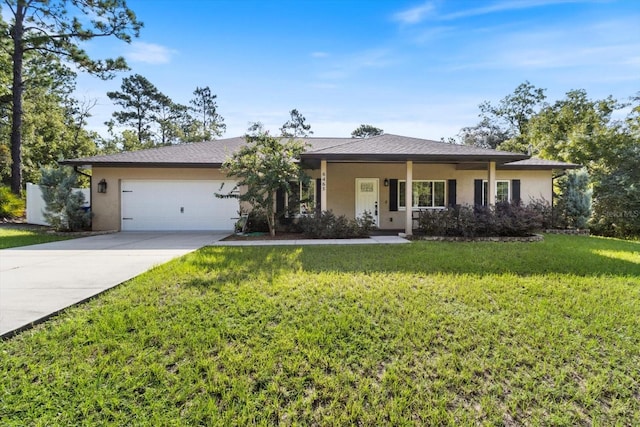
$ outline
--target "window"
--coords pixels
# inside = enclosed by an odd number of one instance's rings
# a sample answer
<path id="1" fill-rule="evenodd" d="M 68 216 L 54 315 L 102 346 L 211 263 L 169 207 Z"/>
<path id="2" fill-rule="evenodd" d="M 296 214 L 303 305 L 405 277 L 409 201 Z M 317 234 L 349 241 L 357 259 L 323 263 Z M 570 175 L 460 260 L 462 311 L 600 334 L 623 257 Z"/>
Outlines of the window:
<path id="1" fill-rule="evenodd" d="M 292 193 L 287 196 L 285 204 L 286 212 L 296 216 L 300 215 L 313 214 L 316 207 L 316 181 L 312 179 L 306 184 L 300 183 L 291 183 Z"/>
<path id="2" fill-rule="evenodd" d="M 496 203 L 509 202 L 511 198 L 510 195 L 510 181 L 506 180 L 496 180 Z M 486 206 L 488 201 L 488 181 L 484 180 L 483 183 L 483 187 L 482 204 Z"/>
<path id="3" fill-rule="evenodd" d="M 445 181 L 433 181 L 417 180 L 412 182 L 412 193 L 413 199 L 412 208 L 416 209 L 423 208 L 444 208 L 446 199 L 445 194 Z M 405 197 L 406 181 L 398 181 L 398 207 L 402 209 L 406 209 Z"/>

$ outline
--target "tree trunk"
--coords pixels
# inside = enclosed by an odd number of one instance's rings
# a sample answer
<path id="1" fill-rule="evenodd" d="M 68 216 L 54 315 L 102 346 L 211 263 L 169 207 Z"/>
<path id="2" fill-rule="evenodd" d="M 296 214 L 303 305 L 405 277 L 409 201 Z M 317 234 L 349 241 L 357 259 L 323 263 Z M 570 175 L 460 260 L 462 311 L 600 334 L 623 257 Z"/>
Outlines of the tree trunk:
<path id="1" fill-rule="evenodd" d="M 12 161 L 11 172 L 11 191 L 15 194 L 21 194 L 22 188 L 22 158 L 21 154 L 22 132 L 22 106 L 23 84 L 22 79 L 23 57 L 24 53 L 23 49 L 24 19 L 24 7 L 23 2 L 18 1 L 16 5 L 15 22 L 12 32 L 13 40 L 13 52 L 12 56 L 13 64 L 12 97 L 12 119 L 11 138 L 10 136 Z"/>

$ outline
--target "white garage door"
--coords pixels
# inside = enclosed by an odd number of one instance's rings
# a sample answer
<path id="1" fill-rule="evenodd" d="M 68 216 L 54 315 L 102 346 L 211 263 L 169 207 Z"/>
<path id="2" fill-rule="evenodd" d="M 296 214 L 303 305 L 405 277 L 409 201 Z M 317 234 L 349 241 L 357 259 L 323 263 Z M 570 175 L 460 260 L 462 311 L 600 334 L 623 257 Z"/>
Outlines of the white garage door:
<path id="1" fill-rule="evenodd" d="M 121 186 L 121 230 L 126 231 L 221 230 L 233 230 L 235 221 L 233 217 L 238 217 L 239 203 L 237 199 L 222 199 L 215 196 L 216 193 L 228 194 L 237 184 L 232 181 L 193 181 L 123 180 Z"/>

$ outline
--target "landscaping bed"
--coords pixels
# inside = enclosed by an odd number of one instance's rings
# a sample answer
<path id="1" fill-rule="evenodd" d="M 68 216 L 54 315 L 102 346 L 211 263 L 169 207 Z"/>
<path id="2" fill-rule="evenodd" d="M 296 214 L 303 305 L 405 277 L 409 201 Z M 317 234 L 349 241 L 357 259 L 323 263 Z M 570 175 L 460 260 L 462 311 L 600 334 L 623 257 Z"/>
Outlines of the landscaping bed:
<path id="1" fill-rule="evenodd" d="M 544 237 L 541 233 L 528 236 L 477 236 L 473 237 L 453 236 L 437 236 L 417 235 L 413 235 L 409 237 L 410 240 L 423 241 L 433 241 L 456 242 L 531 242 L 539 242 L 544 240 Z"/>

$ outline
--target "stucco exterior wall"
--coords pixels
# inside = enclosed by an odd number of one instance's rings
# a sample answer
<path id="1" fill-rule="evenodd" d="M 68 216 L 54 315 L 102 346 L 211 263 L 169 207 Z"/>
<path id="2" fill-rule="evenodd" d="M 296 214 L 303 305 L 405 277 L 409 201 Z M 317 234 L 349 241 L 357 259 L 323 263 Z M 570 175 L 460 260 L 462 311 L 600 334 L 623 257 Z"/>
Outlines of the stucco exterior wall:
<path id="1" fill-rule="evenodd" d="M 121 189 L 120 185 L 122 180 L 137 179 L 160 180 L 217 180 L 227 178 L 218 169 L 184 168 L 107 168 L 93 167 L 91 195 L 92 205 L 92 229 L 97 231 L 108 230 L 120 230 L 121 224 Z M 108 185 L 106 193 L 97 193 L 97 184 L 101 179 L 105 179 Z"/>
<path id="2" fill-rule="evenodd" d="M 355 178 L 377 178 L 379 182 L 379 228 L 384 229 L 404 229 L 405 221 L 405 209 L 393 212 L 389 210 L 389 188 L 383 185 L 385 179 L 393 179 L 404 180 L 406 176 L 406 167 L 404 163 L 328 163 L 327 168 L 327 205 L 334 213 L 352 218 L 355 214 Z M 219 180 L 228 178 L 217 169 L 183 168 L 114 168 L 94 167 L 91 194 L 94 230 L 120 230 L 121 215 L 121 193 L 120 184 L 122 180 L 137 179 L 160 180 Z M 487 171 L 479 170 L 458 170 L 454 164 L 413 164 L 413 180 L 442 180 L 457 179 L 457 203 L 472 205 L 474 200 L 474 179 L 487 179 Z M 521 198 L 524 203 L 542 199 L 551 202 L 552 192 L 552 174 L 551 170 L 533 171 L 505 171 L 497 170 L 496 180 L 521 179 Z M 108 185 L 107 193 L 97 193 L 97 183 L 104 178 Z M 320 170 L 308 170 L 308 174 L 314 179 L 320 176 Z"/>
<path id="3" fill-rule="evenodd" d="M 355 178 L 379 178 L 379 228 L 384 229 L 404 229 L 406 215 L 403 207 L 397 211 L 389 211 L 389 188 L 383 185 L 385 178 L 402 180 L 406 179 L 406 167 L 404 163 L 328 163 L 327 168 L 327 180 L 328 206 L 335 214 L 353 217 L 355 213 Z M 457 189 L 456 194 L 457 204 L 465 205 L 474 205 L 474 179 L 487 179 L 488 172 L 481 170 L 458 170 L 454 164 L 413 164 L 413 180 L 443 180 L 456 179 Z M 533 200 L 545 200 L 551 204 L 552 190 L 552 174 L 551 170 L 533 171 L 504 171 L 498 170 L 496 174 L 496 180 L 506 180 L 521 179 L 521 200 L 526 204 Z M 445 194 L 446 201 L 449 194 Z"/>

